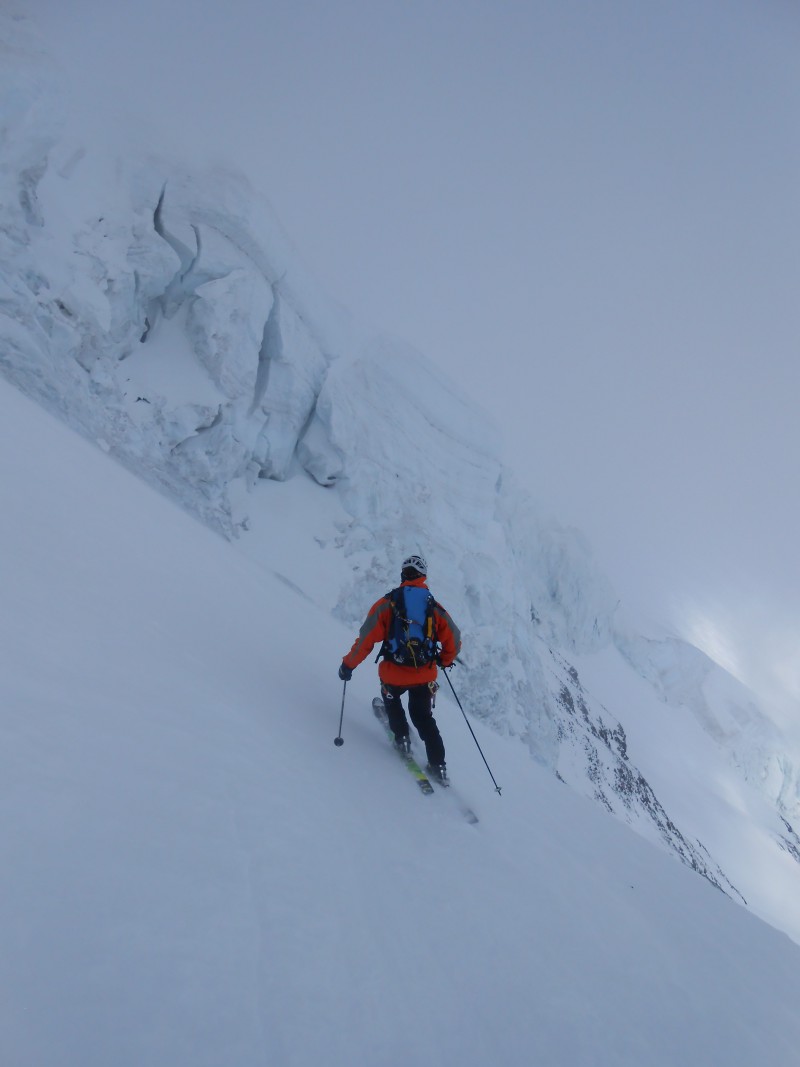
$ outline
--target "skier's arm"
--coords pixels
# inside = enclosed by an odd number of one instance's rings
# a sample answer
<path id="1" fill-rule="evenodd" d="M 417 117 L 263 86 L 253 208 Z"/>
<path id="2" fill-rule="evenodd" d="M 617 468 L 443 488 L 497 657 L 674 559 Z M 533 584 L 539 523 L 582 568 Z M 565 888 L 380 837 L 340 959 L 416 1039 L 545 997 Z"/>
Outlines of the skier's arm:
<path id="1" fill-rule="evenodd" d="M 460 631 L 449 614 L 441 605 L 437 604 L 436 609 L 436 631 L 437 639 L 441 645 L 440 662 L 443 667 L 449 667 L 455 660 L 461 648 L 461 636 Z"/>
<path id="2" fill-rule="evenodd" d="M 361 627 L 359 634 L 350 650 L 343 658 L 343 665 L 351 670 L 356 668 L 370 653 L 377 642 L 383 642 L 388 634 L 388 625 L 391 614 L 391 606 L 389 601 L 384 597 L 374 604 Z"/>

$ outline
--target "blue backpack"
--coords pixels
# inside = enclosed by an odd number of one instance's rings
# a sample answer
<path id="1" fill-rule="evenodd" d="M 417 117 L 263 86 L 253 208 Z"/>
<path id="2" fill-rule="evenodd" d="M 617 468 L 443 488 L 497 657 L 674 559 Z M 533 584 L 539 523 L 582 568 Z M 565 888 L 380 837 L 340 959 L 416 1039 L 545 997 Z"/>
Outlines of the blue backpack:
<path id="1" fill-rule="evenodd" d="M 387 638 L 384 642 L 379 655 L 403 666 L 418 668 L 430 665 L 436 658 L 438 652 L 434 614 L 435 600 L 428 589 L 414 586 L 401 586 L 385 595 L 392 606 L 392 617 Z"/>

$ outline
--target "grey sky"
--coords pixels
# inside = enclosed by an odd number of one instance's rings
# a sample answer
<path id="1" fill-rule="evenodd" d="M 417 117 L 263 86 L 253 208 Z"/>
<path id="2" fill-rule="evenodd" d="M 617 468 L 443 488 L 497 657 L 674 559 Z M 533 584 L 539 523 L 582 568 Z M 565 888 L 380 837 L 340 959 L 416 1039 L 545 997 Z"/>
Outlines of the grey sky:
<path id="1" fill-rule="evenodd" d="M 501 419 L 515 465 L 549 512 L 583 529 L 624 600 L 728 650 L 748 677 L 770 674 L 779 655 L 787 684 L 799 699 L 800 584 L 796 458 L 798 451 L 800 224 L 800 7 L 778 0 L 484 3 L 473 0 L 307 2 L 73 1 L 29 0 L 50 22 L 65 62 L 81 52 L 75 77 L 107 108 L 138 112 L 153 137 L 196 158 L 212 154 L 245 171 L 270 200 L 307 263 L 358 319 L 404 337 L 434 358 Z"/>

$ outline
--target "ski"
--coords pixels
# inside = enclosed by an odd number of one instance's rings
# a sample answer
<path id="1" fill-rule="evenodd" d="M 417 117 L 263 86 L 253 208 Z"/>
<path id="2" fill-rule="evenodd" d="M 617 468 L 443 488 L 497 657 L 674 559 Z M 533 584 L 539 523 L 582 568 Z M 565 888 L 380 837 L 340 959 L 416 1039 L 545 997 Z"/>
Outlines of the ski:
<path id="1" fill-rule="evenodd" d="M 402 761 L 413 775 L 424 795 L 431 795 L 436 792 L 431 781 L 413 757 L 398 753 Z M 475 813 L 462 799 L 456 791 L 451 788 L 451 784 L 449 781 L 445 783 L 435 782 L 441 789 L 446 790 L 462 817 L 471 825 L 476 825 L 480 820 Z M 382 698 L 374 698 L 372 703 L 373 711 L 376 717 L 382 724 L 390 741 L 394 746 L 394 735 L 390 727 Z"/>
<path id="2" fill-rule="evenodd" d="M 422 793 L 429 796 L 434 793 L 432 784 L 411 754 L 406 756 L 398 752 L 399 757 L 415 779 Z M 382 724 L 390 742 L 394 744 L 394 735 L 390 727 L 384 704 L 382 698 L 374 698 L 372 704 L 374 714 Z"/>

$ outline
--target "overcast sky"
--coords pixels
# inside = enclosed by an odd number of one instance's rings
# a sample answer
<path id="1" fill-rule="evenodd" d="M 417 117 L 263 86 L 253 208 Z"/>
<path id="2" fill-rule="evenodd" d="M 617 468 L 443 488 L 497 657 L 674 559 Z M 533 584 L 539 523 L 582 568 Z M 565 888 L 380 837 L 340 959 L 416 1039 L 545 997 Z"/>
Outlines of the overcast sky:
<path id="1" fill-rule="evenodd" d="M 584 531 L 623 600 L 696 639 L 761 688 L 777 681 L 800 708 L 800 569 L 797 564 L 800 361 L 800 5 L 790 0 L 563 0 L 516 2 L 385 0 L 229 0 L 225 4 L 185 0 L 29 0 L 22 7 L 40 13 L 75 82 L 109 113 L 135 115 L 146 137 L 194 159 L 222 158 L 266 194 L 310 269 L 358 320 L 403 337 L 436 360 L 500 419 L 510 460 L 549 512 Z"/>

